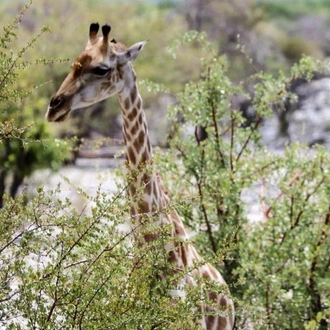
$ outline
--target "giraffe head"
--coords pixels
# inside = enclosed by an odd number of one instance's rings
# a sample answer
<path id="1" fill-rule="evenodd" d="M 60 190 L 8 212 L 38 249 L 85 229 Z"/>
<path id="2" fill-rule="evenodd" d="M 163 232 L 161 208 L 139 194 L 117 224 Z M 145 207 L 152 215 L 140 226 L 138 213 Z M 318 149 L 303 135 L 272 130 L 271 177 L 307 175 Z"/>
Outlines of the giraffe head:
<path id="1" fill-rule="evenodd" d="M 94 23 L 90 25 L 89 38 L 85 49 L 76 59 L 71 66 L 71 70 L 56 93 L 51 100 L 46 115 L 46 119 L 52 122 L 64 121 L 69 115 L 72 110 L 85 107 L 120 93 L 128 82 L 124 75 L 125 69 L 131 69 L 130 62 L 134 60 L 147 42 L 139 42 L 128 48 L 113 39 L 109 41 L 109 35 L 111 28 L 109 25 L 102 26 L 102 36 L 98 36 L 99 24 Z"/>

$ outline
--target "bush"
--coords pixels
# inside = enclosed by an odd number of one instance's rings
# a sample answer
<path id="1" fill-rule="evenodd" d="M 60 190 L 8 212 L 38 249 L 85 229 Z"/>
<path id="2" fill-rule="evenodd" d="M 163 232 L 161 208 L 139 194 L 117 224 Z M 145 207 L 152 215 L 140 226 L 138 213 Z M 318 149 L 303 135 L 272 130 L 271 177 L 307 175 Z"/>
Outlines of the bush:
<path id="1" fill-rule="evenodd" d="M 17 38 L 17 32 L 23 16 L 30 6 L 26 5 L 12 23 L 3 27 L 3 35 L 0 39 L 0 55 L 1 59 L 0 66 L 0 100 L 1 104 L 0 117 L 0 198 L 0 209 L 3 205 L 3 197 L 6 192 L 14 198 L 24 179 L 37 169 L 48 167 L 55 169 L 59 167 L 61 163 L 69 154 L 66 150 L 68 144 L 63 141 L 54 141 L 43 120 L 43 114 L 47 105 L 47 100 L 38 96 L 34 89 L 28 89 L 29 81 L 24 74 L 36 66 L 50 61 L 39 59 L 33 63 L 25 60 L 26 53 L 31 50 L 44 33 L 49 32 L 47 28 L 43 28 L 38 35 L 32 38 L 26 45 L 15 52 L 12 47 Z M 62 148 L 63 154 L 57 152 L 58 148 Z"/>
<path id="2" fill-rule="evenodd" d="M 192 323 L 191 301 L 178 301 L 174 308 L 167 293 L 170 288 L 170 282 L 158 280 L 155 276 L 167 260 L 163 260 L 164 244 L 161 240 L 152 245 L 137 247 L 130 243 L 137 231 L 131 230 L 122 233 L 118 229 L 129 209 L 128 205 L 123 204 L 123 192 L 110 198 L 104 193 L 100 193 L 94 198 L 89 198 L 94 204 L 90 216 L 76 213 L 68 201 L 64 201 L 58 196 L 59 190 L 47 193 L 40 188 L 38 194 L 28 205 L 23 206 L 20 200 L 8 200 L 0 214 L 2 226 L 0 232 L 1 267 L 0 272 L 1 283 L 0 304 L 0 326 L 10 329 L 66 329 L 71 328 L 98 329 L 102 328 L 121 329 L 150 328 L 169 329 L 195 328 Z"/>
<path id="3" fill-rule="evenodd" d="M 168 179 L 169 190 L 175 192 L 175 200 L 189 228 L 195 233 L 194 241 L 214 262 L 223 260 L 222 272 L 237 303 L 238 326 L 243 326 L 248 321 L 258 329 L 300 329 L 305 328 L 326 329 L 329 324 L 329 297 L 330 284 L 328 280 L 329 264 L 328 252 L 330 242 L 328 197 L 330 185 L 328 151 L 322 148 L 309 149 L 298 145 L 289 145 L 283 155 L 270 154 L 259 142 L 260 138 L 258 129 L 262 123 L 262 118 L 271 115 L 273 104 L 282 107 L 286 99 L 293 97 L 286 91 L 291 81 L 299 77 L 310 78 L 314 70 L 327 70 L 324 64 L 305 57 L 287 73 L 279 72 L 276 77 L 266 73 L 259 73 L 248 79 L 254 81 L 254 97 L 252 104 L 256 112 L 255 122 L 247 126 L 239 109 L 233 107 L 233 100 L 238 95 L 244 95 L 244 89 L 232 83 L 227 76 L 227 64 L 224 58 L 215 58 L 210 51 L 210 58 L 204 58 L 204 68 L 200 81 L 187 84 L 171 114 L 174 130 L 171 137 L 171 153 L 163 155 L 162 172 Z M 264 221 L 251 223 L 247 218 L 247 209 L 241 197 L 247 194 L 255 196 L 254 202 L 263 212 Z M 201 139 L 197 131 L 200 126 L 204 127 L 208 137 Z"/>

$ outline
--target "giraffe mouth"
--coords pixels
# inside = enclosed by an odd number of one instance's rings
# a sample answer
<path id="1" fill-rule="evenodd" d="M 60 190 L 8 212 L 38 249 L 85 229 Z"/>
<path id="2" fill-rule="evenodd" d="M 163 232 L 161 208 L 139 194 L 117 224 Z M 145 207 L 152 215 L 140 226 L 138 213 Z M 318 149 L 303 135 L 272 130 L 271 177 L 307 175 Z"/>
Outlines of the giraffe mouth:
<path id="1" fill-rule="evenodd" d="M 49 107 L 45 116 L 45 119 L 49 122 L 61 122 L 67 119 L 68 115 L 69 117 L 70 110 L 63 112 L 58 115 L 58 113 L 54 113 L 53 109 Z"/>
<path id="2" fill-rule="evenodd" d="M 68 118 L 70 111 L 67 112 L 61 115 L 53 121 L 57 122 L 62 122 L 66 120 Z"/>

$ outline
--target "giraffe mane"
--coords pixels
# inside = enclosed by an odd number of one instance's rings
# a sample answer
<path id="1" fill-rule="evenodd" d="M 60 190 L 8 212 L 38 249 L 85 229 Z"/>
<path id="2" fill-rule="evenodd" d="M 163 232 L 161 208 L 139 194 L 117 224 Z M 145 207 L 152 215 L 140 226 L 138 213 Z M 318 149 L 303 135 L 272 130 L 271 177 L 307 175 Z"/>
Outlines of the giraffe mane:
<path id="1" fill-rule="evenodd" d="M 115 52 L 115 53 L 119 53 L 124 51 L 128 49 L 127 48 L 123 43 L 115 41 L 116 42 L 111 41 L 110 44 L 111 50 Z"/>

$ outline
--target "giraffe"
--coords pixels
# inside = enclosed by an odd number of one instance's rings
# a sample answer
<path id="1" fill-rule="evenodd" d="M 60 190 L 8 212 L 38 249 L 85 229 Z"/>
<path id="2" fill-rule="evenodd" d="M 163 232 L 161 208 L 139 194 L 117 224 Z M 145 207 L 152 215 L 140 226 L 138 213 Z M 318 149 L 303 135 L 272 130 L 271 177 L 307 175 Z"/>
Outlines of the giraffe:
<path id="1" fill-rule="evenodd" d="M 47 110 L 46 119 L 51 122 L 62 122 L 67 118 L 72 110 L 85 107 L 117 94 L 123 117 L 123 133 L 126 149 L 126 164 L 128 172 L 134 180 L 129 180 L 129 194 L 131 202 L 131 216 L 137 223 L 141 223 L 147 219 L 152 219 L 154 226 L 170 226 L 169 236 L 174 239 L 166 247 L 169 262 L 174 270 L 183 272 L 179 290 L 172 290 L 169 295 L 185 297 L 185 285 L 197 286 L 201 279 L 213 281 L 224 288 L 224 292 L 207 292 L 207 299 L 212 302 L 212 307 L 206 306 L 200 306 L 199 311 L 202 315 L 200 322 L 202 328 L 208 330 L 229 330 L 234 328 L 234 305 L 229 293 L 228 287 L 223 278 L 216 268 L 209 263 L 204 262 L 191 242 L 180 217 L 176 210 L 170 206 L 170 198 L 158 175 L 154 170 L 152 151 L 142 99 L 138 90 L 135 71 L 130 63 L 136 58 L 145 45 L 145 41 L 136 43 L 128 48 L 113 39 L 109 41 L 110 25 L 102 25 L 102 36 L 98 36 L 99 23 L 91 23 L 89 31 L 89 39 L 85 49 L 76 59 L 73 63 L 70 71 L 57 92 L 52 98 Z M 157 239 L 157 234 L 147 232 L 143 237 L 146 243 Z M 148 218 L 144 215 L 154 215 Z M 138 190 L 143 193 L 138 195 Z"/>

